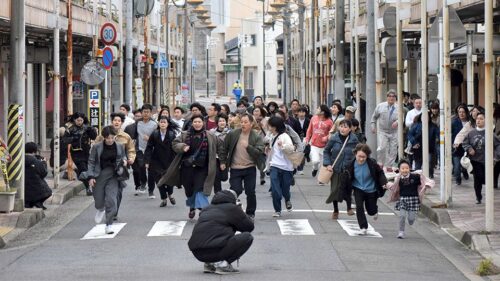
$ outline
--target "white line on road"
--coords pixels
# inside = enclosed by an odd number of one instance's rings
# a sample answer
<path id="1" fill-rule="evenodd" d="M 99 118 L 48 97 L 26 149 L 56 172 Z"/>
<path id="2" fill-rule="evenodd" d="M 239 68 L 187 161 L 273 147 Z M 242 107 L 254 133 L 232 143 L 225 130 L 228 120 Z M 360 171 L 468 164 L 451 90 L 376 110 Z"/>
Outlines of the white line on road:
<path id="1" fill-rule="evenodd" d="M 315 233 L 308 221 L 307 219 L 290 219 L 288 220 L 277 220 L 277 222 L 280 228 L 282 235 L 315 235 Z"/>
<path id="2" fill-rule="evenodd" d="M 115 237 L 121 230 L 126 224 L 127 223 L 116 223 L 111 225 L 111 227 L 114 232 L 113 234 L 105 234 L 105 224 L 99 224 L 93 227 L 81 240 L 100 239 L 110 239 Z"/>
<path id="3" fill-rule="evenodd" d="M 346 231 L 349 236 L 360 236 L 360 229 L 357 221 L 355 220 L 337 220 L 341 227 Z M 365 236 L 363 237 L 378 238 L 383 238 L 381 234 L 375 231 L 375 230 L 369 223 L 368 225 L 367 234 L 362 236 Z"/>
<path id="4" fill-rule="evenodd" d="M 312 209 L 293 209 L 292 213 L 293 212 L 304 213 L 308 212 L 325 213 L 332 213 L 333 211 L 334 210 L 330 210 Z M 272 210 L 267 210 L 263 209 L 265 210 L 256 210 L 256 212 L 263 213 L 273 213 L 276 211 Z M 392 213 L 378 213 L 380 217 L 381 216 L 393 216 L 396 214 Z M 344 211 L 340 211 L 340 213 L 346 214 L 348 212 Z"/>
<path id="5" fill-rule="evenodd" d="M 157 221 L 154 225 L 150 231 L 147 236 L 181 236 L 184 228 L 187 222 L 185 221 Z"/>

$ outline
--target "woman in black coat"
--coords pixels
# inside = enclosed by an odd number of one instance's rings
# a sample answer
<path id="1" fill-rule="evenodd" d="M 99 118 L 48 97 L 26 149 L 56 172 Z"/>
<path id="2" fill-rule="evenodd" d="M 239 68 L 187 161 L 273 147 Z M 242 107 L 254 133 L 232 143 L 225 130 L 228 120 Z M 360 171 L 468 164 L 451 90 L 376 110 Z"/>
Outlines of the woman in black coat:
<path id="1" fill-rule="evenodd" d="M 151 195 L 154 191 L 155 185 L 159 180 L 163 174 L 168 168 L 176 155 L 172 148 L 172 143 L 176 136 L 177 124 L 173 122 L 171 122 L 169 118 L 165 116 L 159 116 L 159 129 L 153 132 L 148 141 L 145 153 L 145 164 L 149 174 L 148 183 L 149 192 Z M 173 186 L 167 185 L 160 185 L 158 188 L 160 192 L 161 202 L 160 207 L 165 207 L 167 204 L 167 197 L 172 205 L 176 204 L 175 198 L 172 196 L 173 192 Z"/>
<path id="2" fill-rule="evenodd" d="M 31 141 L 25 144 L 25 208 L 31 208 L 36 207 L 46 209 L 43 204 L 45 200 L 49 198 L 52 194 L 52 191 L 44 179 L 48 173 L 46 160 L 42 157 L 36 154 L 38 150 L 37 145 Z"/>

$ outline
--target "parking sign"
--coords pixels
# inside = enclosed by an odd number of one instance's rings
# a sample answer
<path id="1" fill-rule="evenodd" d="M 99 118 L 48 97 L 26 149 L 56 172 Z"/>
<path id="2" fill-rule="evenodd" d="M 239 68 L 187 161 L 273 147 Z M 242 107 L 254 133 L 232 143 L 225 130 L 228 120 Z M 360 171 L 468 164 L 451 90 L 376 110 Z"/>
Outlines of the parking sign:
<path id="1" fill-rule="evenodd" d="M 92 89 L 88 91 L 89 95 L 88 105 L 89 109 L 88 113 L 90 125 L 93 127 L 97 128 L 100 133 L 101 126 L 100 109 L 100 90 L 98 89 Z"/>

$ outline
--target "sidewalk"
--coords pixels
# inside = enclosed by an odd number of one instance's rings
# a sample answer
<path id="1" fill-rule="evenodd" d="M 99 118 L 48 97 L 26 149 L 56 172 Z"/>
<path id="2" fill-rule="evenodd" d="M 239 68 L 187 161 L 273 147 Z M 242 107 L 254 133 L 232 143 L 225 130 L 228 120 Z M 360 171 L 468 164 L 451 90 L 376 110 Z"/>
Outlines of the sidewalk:
<path id="1" fill-rule="evenodd" d="M 7 243 L 21 232 L 33 226 L 42 220 L 45 216 L 44 211 L 38 208 L 26 208 L 23 212 L 0 213 L 0 248 L 5 247 Z M 69 181 L 61 178 L 60 182 L 60 186 L 58 189 L 52 189 L 53 193 L 51 197 L 45 201 L 45 205 L 61 205 L 85 189 L 83 185 L 80 181 Z M 50 178 L 46 178 L 48 185 L 53 188 L 53 179 L 50 171 Z M 20 231 L 13 231 L 18 230 Z"/>
<path id="2" fill-rule="evenodd" d="M 450 235 L 459 241 L 477 251 L 485 258 L 490 259 L 498 267 L 500 267 L 500 189 L 494 189 L 495 199 L 494 197 L 495 207 L 494 213 L 495 219 L 495 232 L 487 233 L 485 230 L 485 203 L 484 192 L 485 188 L 483 185 L 483 204 L 476 204 L 475 195 L 473 185 L 473 178 L 472 174 L 468 180 L 462 179 L 462 185 L 459 186 L 453 183 L 452 190 L 452 204 L 447 208 L 440 208 L 439 171 L 438 170 L 434 180 L 436 183 L 435 187 L 427 192 L 422 204 L 422 213 L 439 226 Z"/>

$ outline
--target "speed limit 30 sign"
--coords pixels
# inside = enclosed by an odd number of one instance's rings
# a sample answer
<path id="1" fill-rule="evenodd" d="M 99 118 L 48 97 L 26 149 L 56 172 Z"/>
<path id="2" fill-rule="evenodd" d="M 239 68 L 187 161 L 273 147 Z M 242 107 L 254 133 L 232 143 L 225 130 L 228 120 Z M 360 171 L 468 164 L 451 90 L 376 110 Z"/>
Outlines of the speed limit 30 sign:
<path id="1" fill-rule="evenodd" d="M 116 40 L 117 34 L 115 26 L 111 23 L 107 22 L 109 23 L 106 23 L 101 27 L 100 34 L 101 39 L 105 45 L 112 45 Z"/>

